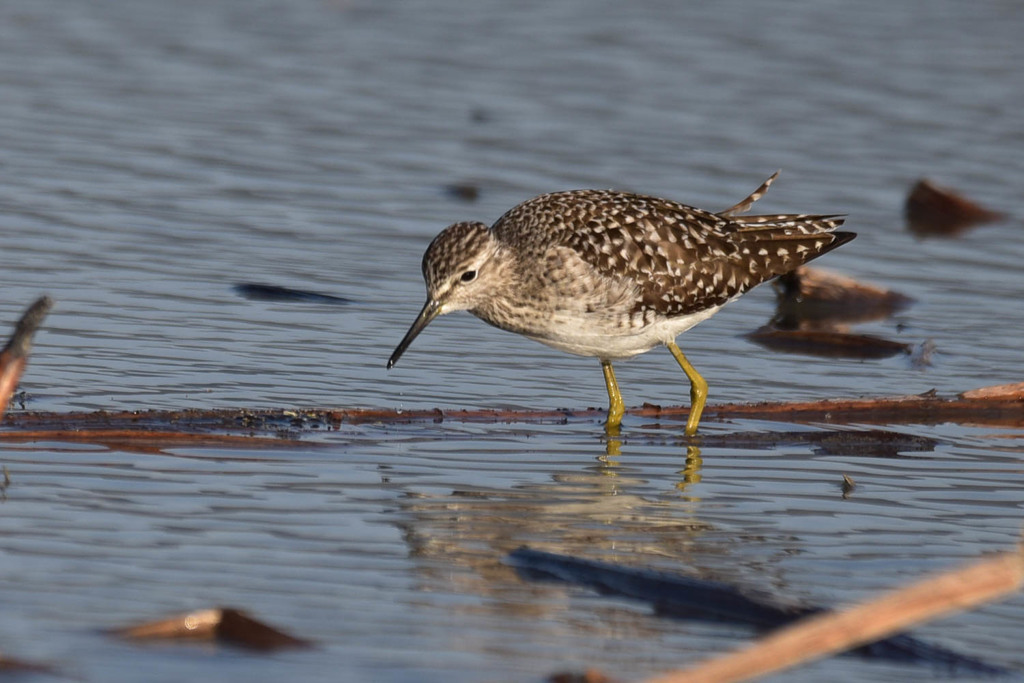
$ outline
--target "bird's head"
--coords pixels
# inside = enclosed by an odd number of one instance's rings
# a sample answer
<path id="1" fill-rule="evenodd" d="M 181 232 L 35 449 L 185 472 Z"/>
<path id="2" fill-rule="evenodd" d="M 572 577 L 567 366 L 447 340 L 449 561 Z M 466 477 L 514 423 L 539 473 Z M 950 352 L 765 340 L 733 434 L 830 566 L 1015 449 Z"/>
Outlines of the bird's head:
<path id="1" fill-rule="evenodd" d="M 435 317 L 455 311 L 473 309 L 485 302 L 494 290 L 488 281 L 496 273 L 492 261 L 498 250 L 498 243 L 486 225 L 478 222 L 460 222 L 449 226 L 434 239 L 426 250 L 422 262 L 422 270 L 427 290 L 427 300 L 420 313 L 390 358 L 387 367 L 391 368 L 416 337 Z"/>

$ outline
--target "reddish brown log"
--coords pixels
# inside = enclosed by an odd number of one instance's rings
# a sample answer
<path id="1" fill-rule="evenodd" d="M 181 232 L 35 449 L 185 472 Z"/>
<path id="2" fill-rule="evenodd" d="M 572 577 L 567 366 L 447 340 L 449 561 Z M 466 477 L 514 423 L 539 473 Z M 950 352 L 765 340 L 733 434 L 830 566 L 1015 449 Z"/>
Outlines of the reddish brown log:
<path id="1" fill-rule="evenodd" d="M 152 450 L 176 446 L 215 446 L 267 448 L 294 446 L 303 436 L 339 429 L 344 425 L 440 423 L 445 422 L 510 423 L 566 423 L 572 421 L 604 422 L 605 410 L 592 408 L 579 411 L 561 410 L 418 410 L 358 409 L 312 410 L 234 410 L 139 411 L 76 413 L 15 413 L 4 417 L 5 430 L 0 430 L 0 442 L 61 441 L 98 443 L 114 447 Z M 866 399 L 842 399 L 789 403 L 723 404 L 707 407 L 703 420 L 755 419 L 794 423 L 859 424 L 891 425 L 953 423 L 1009 427 L 1024 427 L 1024 383 L 972 390 L 951 399 L 929 393 L 924 395 Z M 626 411 L 635 417 L 685 422 L 690 407 L 646 405 Z"/>
<path id="2" fill-rule="evenodd" d="M 905 216 L 909 230 L 914 234 L 920 237 L 932 236 L 953 237 L 975 226 L 1005 218 L 1005 214 L 993 211 L 979 205 L 951 189 L 939 186 L 927 179 L 921 179 L 912 188 L 905 202 Z"/>

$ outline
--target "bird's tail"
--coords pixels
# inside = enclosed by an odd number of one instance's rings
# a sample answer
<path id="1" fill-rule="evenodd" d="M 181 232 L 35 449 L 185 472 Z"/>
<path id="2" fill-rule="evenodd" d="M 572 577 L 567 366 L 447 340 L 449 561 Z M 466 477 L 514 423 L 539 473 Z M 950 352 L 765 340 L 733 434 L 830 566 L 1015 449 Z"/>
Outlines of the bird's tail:
<path id="1" fill-rule="evenodd" d="M 780 214 L 730 218 L 735 226 L 732 242 L 741 249 L 739 256 L 748 262 L 751 272 L 766 278 L 786 273 L 854 239 L 857 234 L 835 230 L 845 222 L 841 215 Z"/>

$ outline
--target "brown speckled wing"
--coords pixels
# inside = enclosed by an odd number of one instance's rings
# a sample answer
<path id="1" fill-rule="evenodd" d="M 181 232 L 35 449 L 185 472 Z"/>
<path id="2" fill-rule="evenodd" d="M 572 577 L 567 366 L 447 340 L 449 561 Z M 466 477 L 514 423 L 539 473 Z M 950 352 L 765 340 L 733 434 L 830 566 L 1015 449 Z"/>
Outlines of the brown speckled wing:
<path id="1" fill-rule="evenodd" d="M 636 280 L 637 298 L 632 313 L 672 317 L 699 312 L 722 304 L 770 278 L 782 274 L 852 238 L 829 232 L 843 222 L 838 217 L 794 215 L 727 217 L 656 197 L 606 191 L 584 190 L 542 195 L 511 209 L 492 228 L 500 241 L 515 245 L 519 254 L 538 259 L 551 246 L 571 247 L 601 275 Z"/>

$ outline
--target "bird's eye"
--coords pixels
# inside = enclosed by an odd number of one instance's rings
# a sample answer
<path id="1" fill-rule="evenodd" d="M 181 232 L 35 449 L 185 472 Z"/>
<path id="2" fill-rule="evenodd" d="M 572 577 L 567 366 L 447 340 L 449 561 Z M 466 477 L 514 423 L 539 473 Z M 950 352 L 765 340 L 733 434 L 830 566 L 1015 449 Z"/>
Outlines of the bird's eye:
<path id="1" fill-rule="evenodd" d="M 477 270 L 470 270 L 463 273 L 460 278 L 462 282 L 467 283 L 472 281 L 476 278 L 477 274 Z"/>

